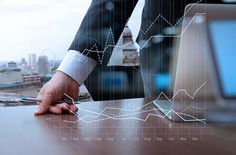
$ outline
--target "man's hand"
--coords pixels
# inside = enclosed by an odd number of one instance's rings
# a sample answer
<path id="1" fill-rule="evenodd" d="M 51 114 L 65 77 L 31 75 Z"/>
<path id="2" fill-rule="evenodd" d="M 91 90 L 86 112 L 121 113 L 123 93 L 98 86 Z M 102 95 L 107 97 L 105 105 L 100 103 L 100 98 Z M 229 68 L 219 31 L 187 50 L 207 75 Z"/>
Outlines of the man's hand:
<path id="1" fill-rule="evenodd" d="M 74 105 L 70 105 L 66 103 L 59 104 L 55 105 L 51 105 L 56 102 L 55 101 L 67 98 L 69 98 L 64 95 L 65 93 L 75 100 L 77 100 L 78 99 L 79 87 L 78 83 L 70 77 L 62 72 L 58 71 L 56 73 L 51 80 L 42 87 L 39 93 L 37 98 L 43 101 L 40 103 L 39 104 L 39 110 L 35 112 L 35 115 L 40 115 L 48 113 L 61 114 L 64 110 L 68 110 L 70 113 L 74 113 L 78 111 L 78 108 Z"/>

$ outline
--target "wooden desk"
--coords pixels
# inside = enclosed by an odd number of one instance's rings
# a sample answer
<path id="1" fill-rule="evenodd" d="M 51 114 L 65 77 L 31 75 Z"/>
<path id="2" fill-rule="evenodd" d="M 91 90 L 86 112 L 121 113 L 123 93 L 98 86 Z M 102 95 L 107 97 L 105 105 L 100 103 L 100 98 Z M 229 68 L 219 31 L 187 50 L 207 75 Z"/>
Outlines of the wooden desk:
<path id="1" fill-rule="evenodd" d="M 5 155 L 42 155 L 46 154 L 55 155 L 112 155 L 145 155 L 172 154 L 176 155 L 181 154 L 204 154 L 225 155 L 236 154 L 236 126 L 223 126 L 207 125 L 198 122 L 192 123 L 175 123 L 165 118 L 157 117 L 158 113 L 162 116 L 160 112 L 153 110 L 154 106 L 150 104 L 142 109 L 142 111 L 129 111 L 145 104 L 143 99 L 134 99 L 132 100 L 123 100 L 100 102 L 90 102 L 79 105 L 80 110 L 78 116 L 70 115 L 46 115 L 37 117 L 32 114 L 37 108 L 36 106 L 8 107 L 0 108 L 0 154 Z"/>

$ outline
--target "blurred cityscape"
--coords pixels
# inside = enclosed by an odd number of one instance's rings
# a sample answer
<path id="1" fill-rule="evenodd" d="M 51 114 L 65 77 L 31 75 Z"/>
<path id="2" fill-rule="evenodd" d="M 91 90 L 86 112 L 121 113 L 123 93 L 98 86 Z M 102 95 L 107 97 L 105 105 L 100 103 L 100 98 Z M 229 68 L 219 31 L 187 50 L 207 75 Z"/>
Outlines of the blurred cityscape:
<path id="1" fill-rule="evenodd" d="M 32 89 L 38 89 L 45 83 L 49 80 L 51 79 L 60 63 L 60 61 L 53 60 L 49 60 L 47 56 L 45 55 L 41 55 L 37 57 L 37 55 L 33 53 L 29 54 L 27 58 L 21 58 L 21 60 L 17 62 L 16 61 L 0 62 L 0 92 L 8 92 L 19 93 L 23 92 L 27 94 L 27 95 L 34 96 L 36 95 L 37 91 L 32 92 Z M 28 92 L 26 91 L 29 90 Z"/>

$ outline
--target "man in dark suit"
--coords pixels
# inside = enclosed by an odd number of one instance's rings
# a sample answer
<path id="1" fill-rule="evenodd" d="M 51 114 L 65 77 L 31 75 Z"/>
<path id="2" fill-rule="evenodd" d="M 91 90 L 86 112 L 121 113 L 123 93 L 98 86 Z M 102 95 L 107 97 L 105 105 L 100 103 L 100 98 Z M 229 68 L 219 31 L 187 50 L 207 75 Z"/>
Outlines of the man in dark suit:
<path id="1" fill-rule="evenodd" d="M 53 78 L 46 84 L 44 86 L 39 93 L 38 98 L 42 99 L 39 110 L 35 114 L 37 115 L 44 114 L 48 112 L 60 114 L 65 107 L 69 108 L 72 112 L 76 112 L 77 108 L 73 105 L 63 104 L 61 105 L 51 106 L 52 103 L 65 97 L 64 92 L 73 98 L 77 99 L 80 85 L 86 80 L 97 64 L 106 65 L 111 55 L 112 47 L 114 46 L 108 46 L 117 42 L 138 0 L 93 0 L 73 41 L 67 53 Z M 146 0 L 144 10 L 143 8 L 141 31 L 139 37 L 141 47 L 142 45 L 141 41 L 147 41 L 151 36 L 163 33 L 163 29 L 167 27 L 174 27 L 183 14 L 185 6 L 190 3 L 221 3 L 220 0 L 211 1 L 199 0 Z M 170 46 L 171 42 L 170 38 L 167 38 L 160 43 L 147 46 L 140 51 L 141 59 L 141 67 L 140 65 L 144 85 L 150 90 L 152 90 L 152 83 L 146 75 L 158 71 L 165 70 L 165 68 L 161 67 L 168 59 L 168 52 L 160 50 L 152 51 L 152 47 L 158 49 L 164 46 Z M 107 36 L 112 33 L 112 39 L 107 38 Z M 160 67 L 152 67 L 156 66 L 157 62 Z"/>

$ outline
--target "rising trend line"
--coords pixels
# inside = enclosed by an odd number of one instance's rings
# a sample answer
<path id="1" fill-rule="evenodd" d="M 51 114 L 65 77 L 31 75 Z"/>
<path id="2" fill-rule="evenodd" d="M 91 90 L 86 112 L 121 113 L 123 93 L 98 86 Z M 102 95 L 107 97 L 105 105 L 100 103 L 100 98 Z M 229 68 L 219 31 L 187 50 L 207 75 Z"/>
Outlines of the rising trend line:
<path id="1" fill-rule="evenodd" d="M 120 48 L 124 48 L 135 42 L 133 41 L 120 46 L 116 45 L 115 45 L 113 33 L 111 28 L 110 28 L 106 38 L 105 48 L 101 51 L 99 51 L 96 44 L 93 45 L 92 48 L 88 49 L 87 48 L 83 50 L 84 51 L 79 54 L 84 55 L 85 51 L 86 52 L 85 56 L 86 56 L 90 53 L 97 53 L 99 60 L 100 63 L 104 62 L 103 61 L 104 56 L 106 52 L 109 48 L 113 48 L 115 47 Z M 150 42 L 152 38 L 170 38 L 170 37 L 174 38 L 178 38 L 182 36 L 184 36 L 183 35 L 189 26 L 194 20 L 198 15 L 204 15 L 207 13 L 196 13 L 191 19 L 188 23 L 184 28 L 181 33 L 182 34 L 176 35 L 155 35 L 148 37 L 150 38 L 146 40 L 146 42 L 140 47 L 140 51 L 141 50 Z M 109 45 L 106 44 L 108 44 L 108 40 L 110 36 L 113 38 L 113 44 Z M 80 59 L 76 61 L 82 61 L 85 59 Z M 102 57 L 100 57 L 100 52 L 102 55 Z M 94 49 L 95 47 L 95 51 Z"/>
<path id="2" fill-rule="evenodd" d="M 172 23 L 170 22 L 160 14 L 155 18 L 151 24 L 145 31 L 140 28 L 140 32 L 142 32 L 145 36 L 148 32 L 153 26 L 159 18 L 163 19 L 164 21 L 172 27 L 176 27 L 185 16 L 195 5 L 200 3 L 201 2 L 203 1 L 201 0 L 197 1 L 197 2 L 192 4 L 188 9 L 189 10 L 186 10 L 182 17 L 174 24 L 170 24 Z"/>
<path id="3" fill-rule="evenodd" d="M 207 13 L 196 13 L 189 22 L 186 26 L 182 31 L 180 35 L 173 35 L 175 36 L 167 35 L 154 35 L 149 38 L 143 45 L 144 46 L 140 47 L 140 50 L 142 50 L 148 43 L 152 38 L 168 38 L 173 37 L 174 38 L 178 38 L 182 37 L 185 32 L 189 26 L 194 20 L 198 15 L 204 15 Z"/>
<path id="4" fill-rule="evenodd" d="M 161 118 L 165 118 L 172 112 L 176 114 L 179 118 L 186 122 L 195 122 L 197 121 L 202 123 L 205 124 L 206 119 L 200 119 L 188 114 L 181 113 L 177 112 L 172 109 L 165 114 L 166 115 L 155 114 L 149 113 L 144 119 L 136 117 L 127 117 L 115 116 L 111 116 L 104 114 L 94 112 L 92 113 L 97 114 L 97 116 L 85 115 L 87 116 L 79 117 L 80 118 L 75 121 L 71 121 L 65 120 L 62 120 L 67 123 L 76 123 L 81 120 L 85 122 L 86 123 L 92 123 L 107 120 L 111 120 L 109 119 L 116 120 L 135 120 L 142 121 L 144 122 L 148 120 L 150 116 L 160 117 Z M 85 120 L 86 117 L 90 117 L 96 119 L 94 120 L 90 120 L 92 121 Z M 182 115 L 183 115 L 191 117 L 193 119 L 186 119 L 181 116 Z M 97 119 L 97 118 L 100 116 L 104 116 L 107 118 Z M 92 111 L 88 111 L 86 112 L 90 112 Z M 84 111 L 83 108 L 82 111 Z M 140 114 L 139 112 L 138 114 Z"/>
<path id="5" fill-rule="evenodd" d="M 94 40 L 98 43 L 96 44 L 95 44 L 89 49 L 87 48 L 82 51 L 81 54 L 86 53 L 85 55 L 86 56 L 90 53 L 97 53 L 98 59 L 99 59 L 99 63 L 102 64 L 104 57 L 106 51 L 110 48 L 118 47 L 119 48 L 123 48 L 129 45 L 130 44 L 134 43 L 133 41 L 124 45 L 119 46 L 115 44 L 113 32 L 111 28 L 112 27 L 110 27 L 107 35 L 105 45 L 102 51 L 99 51 L 97 47 L 97 45 L 99 42 L 98 40 L 94 38 L 81 35 L 81 37 L 84 37 L 89 39 Z M 160 14 L 155 18 L 151 24 L 146 30 L 141 30 L 143 29 L 139 28 L 139 31 L 143 33 L 144 35 L 148 33 L 148 31 L 150 31 L 158 19 L 162 19 L 163 20 L 169 25 L 172 27 L 176 27 L 183 19 L 186 15 L 195 5 L 203 1 L 201 0 L 200 0 L 195 3 L 192 4 L 185 12 L 178 21 L 174 24 L 173 24 L 167 19 Z M 189 23 L 181 33 L 180 35 L 156 35 L 150 36 L 148 40 L 144 43 L 140 49 L 141 50 L 145 47 L 152 38 L 158 38 L 177 37 L 181 37 L 184 33 L 190 24 L 198 14 L 206 14 L 204 13 L 196 13 L 195 15 Z M 112 42 L 113 43 L 109 45 L 108 42 L 111 35 Z M 85 59 L 85 57 L 84 58 L 77 61 L 84 61 Z"/>
<path id="6" fill-rule="evenodd" d="M 127 119 L 132 119 L 142 121 L 146 121 L 150 116 L 154 116 L 163 118 L 167 117 L 168 114 L 172 112 L 176 114 L 179 118 L 186 122 L 198 121 L 204 123 L 205 125 L 205 120 L 207 119 L 200 119 L 188 114 L 182 113 L 184 112 L 188 109 L 194 108 L 200 110 L 204 110 L 197 107 L 191 106 L 188 107 L 184 109 L 181 113 L 179 112 L 177 112 L 172 109 L 165 114 L 164 116 L 156 114 L 148 114 L 148 116 L 144 119 L 139 118 L 135 117 L 126 117 L 128 116 L 136 114 L 144 113 L 157 110 L 159 109 L 146 110 L 135 112 L 136 111 L 141 109 L 153 103 L 154 102 L 150 102 L 146 104 L 137 108 L 129 110 L 130 109 L 126 109 L 111 107 L 107 107 L 102 110 L 103 111 L 97 112 L 81 108 L 79 108 L 80 110 L 91 114 L 95 114 L 97 116 L 86 115 L 82 117 L 80 117 L 75 113 L 66 107 L 71 113 L 78 117 L 79 118 L 75 121 L 71 121 L 65 120 L 62 121 L 69 123 L 76 123 L 81 120 L 87 123 L 89 123 L 101 121 L 110 119 L 114 120 Z M 187 89 L 180 89 L 174 94 L 172 98 L 168 98 L 162 91 L 156 100 L 158 100 L 163 96 L 169 101 L 173 101 L 173 100 L 178 94 L 178 93 L 182 92 L 186 93 L 186 94 L 189 98 L 194 99 L 197 93 L 206 83 L 205 81 L 198 89 L 197 88 L 193 95 L 191 95 L 185 90 Z M 133 112 L 133 113 L 123 115 L 111 116 L 103 113 L 108 109 L 113 110 L 118 110 L 122 111 Z M 68 98 L 72 100 L 72 102 L 76 107 L 75 101 L 69 95 L 65 94 Z M 95 120 L 89 121 L 88 121 L 84 119 L 88 117 L 96 119 Z M 191 117 L 193 119 L 186 119 L 181 116 L 182 115 L 183 115 Z M 99 119 L 97 119 L 101 116 L 105 117 L 106 118 Z"/>

